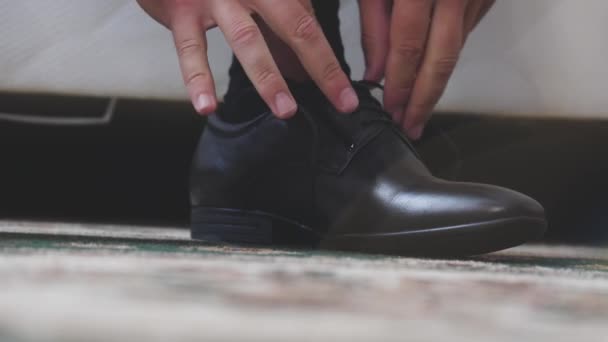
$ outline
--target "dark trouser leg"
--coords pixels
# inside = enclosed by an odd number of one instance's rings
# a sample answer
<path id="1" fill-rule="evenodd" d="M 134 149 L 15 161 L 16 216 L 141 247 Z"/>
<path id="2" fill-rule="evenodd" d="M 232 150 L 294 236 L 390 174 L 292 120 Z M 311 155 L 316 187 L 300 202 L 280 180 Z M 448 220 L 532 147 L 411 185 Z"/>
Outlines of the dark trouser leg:
<path id="1" fill-rule="evenodd" d="M 338 15 L 339 7 L 339 0 L 312 0 L 316 16 L 337 58 L 345 72 L 350 76 L 350 69 L 345 59 L 343 46 L 340 31 L 340 24 Z M 228 99 L 231 94 L 236 94 L 242 89 L 251 87 L 252 85 L 238 60 L 233 57 L 233 62 L 229 72 L 230 79 L 229 88 L 226 98 Z M 275 35 L 274 37 L 267 37 L 272 52 L 276 60 L 283 59 L 295 59 L 296 57 L 291 53 L 285 53 L 282 43 L 278 43 L 278 39 Z M 290 75 L 291 70 L 285 71 L 280 64 L 289 65 L 299 64 L 298 60 L 290 61 L 281 60 L 277 62 L 283 73 L 284 78 L 295 80 L 302 80 L 301 75 L 295 76 Z M 263 30 L 266 36 L 270 34 Z"/>

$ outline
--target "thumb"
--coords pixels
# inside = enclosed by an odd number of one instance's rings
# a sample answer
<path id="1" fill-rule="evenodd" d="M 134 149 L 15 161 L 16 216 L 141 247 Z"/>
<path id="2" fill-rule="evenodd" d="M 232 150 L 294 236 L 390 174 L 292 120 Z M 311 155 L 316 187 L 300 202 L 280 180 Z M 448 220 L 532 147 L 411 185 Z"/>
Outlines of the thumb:
<path id="1" fill-rule="evenodd" d="M 313 13 L 314 15 L 314 8 L 311 0 L 299 0 L 299 1 L 302 5 L 309 13 Z"/>
<path id="2" fill-rule="evenodd" d="M 386 63 L 389 47 L 389 40 L 391 0 L 359 0 L 359 4 L 361 25 L 361 40 L 365 61 L 366 68 L 364 76 L 364 80 L 379 82 L 384 78 Z"/>

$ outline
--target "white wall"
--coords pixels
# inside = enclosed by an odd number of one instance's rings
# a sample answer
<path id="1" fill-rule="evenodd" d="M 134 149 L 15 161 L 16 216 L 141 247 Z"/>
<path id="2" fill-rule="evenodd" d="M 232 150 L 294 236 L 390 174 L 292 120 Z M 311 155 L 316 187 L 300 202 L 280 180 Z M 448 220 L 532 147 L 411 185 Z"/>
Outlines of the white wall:
<path id="1" fill-rule="evenodd" d="M 498 0 L 496 6 L 470 38 L 455 75 L 439 108 L 444 110 L 515 114 L 594 117 L 608 117 L 608 97 L 605 93 L 608 70 L 604 57 L 608 54 L 608 0 Z M 0 90 L 33 91 L 152 98 L 185 98 L 169 33 L 146 17 L 133 0 L 18 0 L 0 0 Z M 344 0 L 341 13 L 348 56 L 356 78 L 362 76 L 362 66 L 356 0 Z M 229 52 L 218 30 L 209 33 L 212 64 L 220 92 L 226 87 L 225 71 L 230 63 Z"/>

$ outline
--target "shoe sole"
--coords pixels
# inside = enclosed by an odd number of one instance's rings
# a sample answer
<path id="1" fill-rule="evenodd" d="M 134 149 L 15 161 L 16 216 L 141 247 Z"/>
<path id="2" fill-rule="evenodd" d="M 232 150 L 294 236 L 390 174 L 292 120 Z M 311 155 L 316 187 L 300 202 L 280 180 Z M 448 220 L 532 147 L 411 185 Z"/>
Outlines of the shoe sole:
<path id="1" fill-rule="evenodd" d="M 489 253 L 517 246 L 529 241 L 541 238 L 546 230 L 547 224 L 546 220 L 536 217 L 515 217 L 448 227 L 380 234 L 349 234 L 320 236 L 308 227 L 291 220 L 263 212 L 216 208 L 205 208 L 200 207 L 192 209 L 191 224 L 191 239 L 222 243 L 271 246 L 318 247 L 322 249 L 365 253 L 423 257 L 462 257 Z"/>

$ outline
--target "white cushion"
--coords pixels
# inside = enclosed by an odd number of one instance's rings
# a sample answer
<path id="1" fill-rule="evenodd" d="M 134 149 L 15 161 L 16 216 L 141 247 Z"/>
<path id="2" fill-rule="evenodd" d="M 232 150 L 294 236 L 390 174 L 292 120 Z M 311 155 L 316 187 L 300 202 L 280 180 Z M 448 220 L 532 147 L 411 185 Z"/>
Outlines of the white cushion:
<path id="1" fill-rule="evenodd" d="M 500 0 L 470 38 L 456 72 L 438 109 L 449 111 L 548 116 L 608 117 L 608 97 L 604 92 L 608 76 L 605 58 L 608 53 L 608 2 L 604 0 Z M 134 1 L 116 0 L 50 0 L 0 1 L 0 91 L 41 92 L 128 97 L 186 99 L 179 72 L 170 34 L 146 16 Z M 341 13 L 348 58 L 353 67 L 355 78 L 361 77 L 363 60 L 360 49 L 357 7 L 355 0 L 344 0 Z M 230 62 L 230 52 L 218 30 L 209 33 L 210 57 L 220 94 L 227 84 L 226 71 Z"/>

